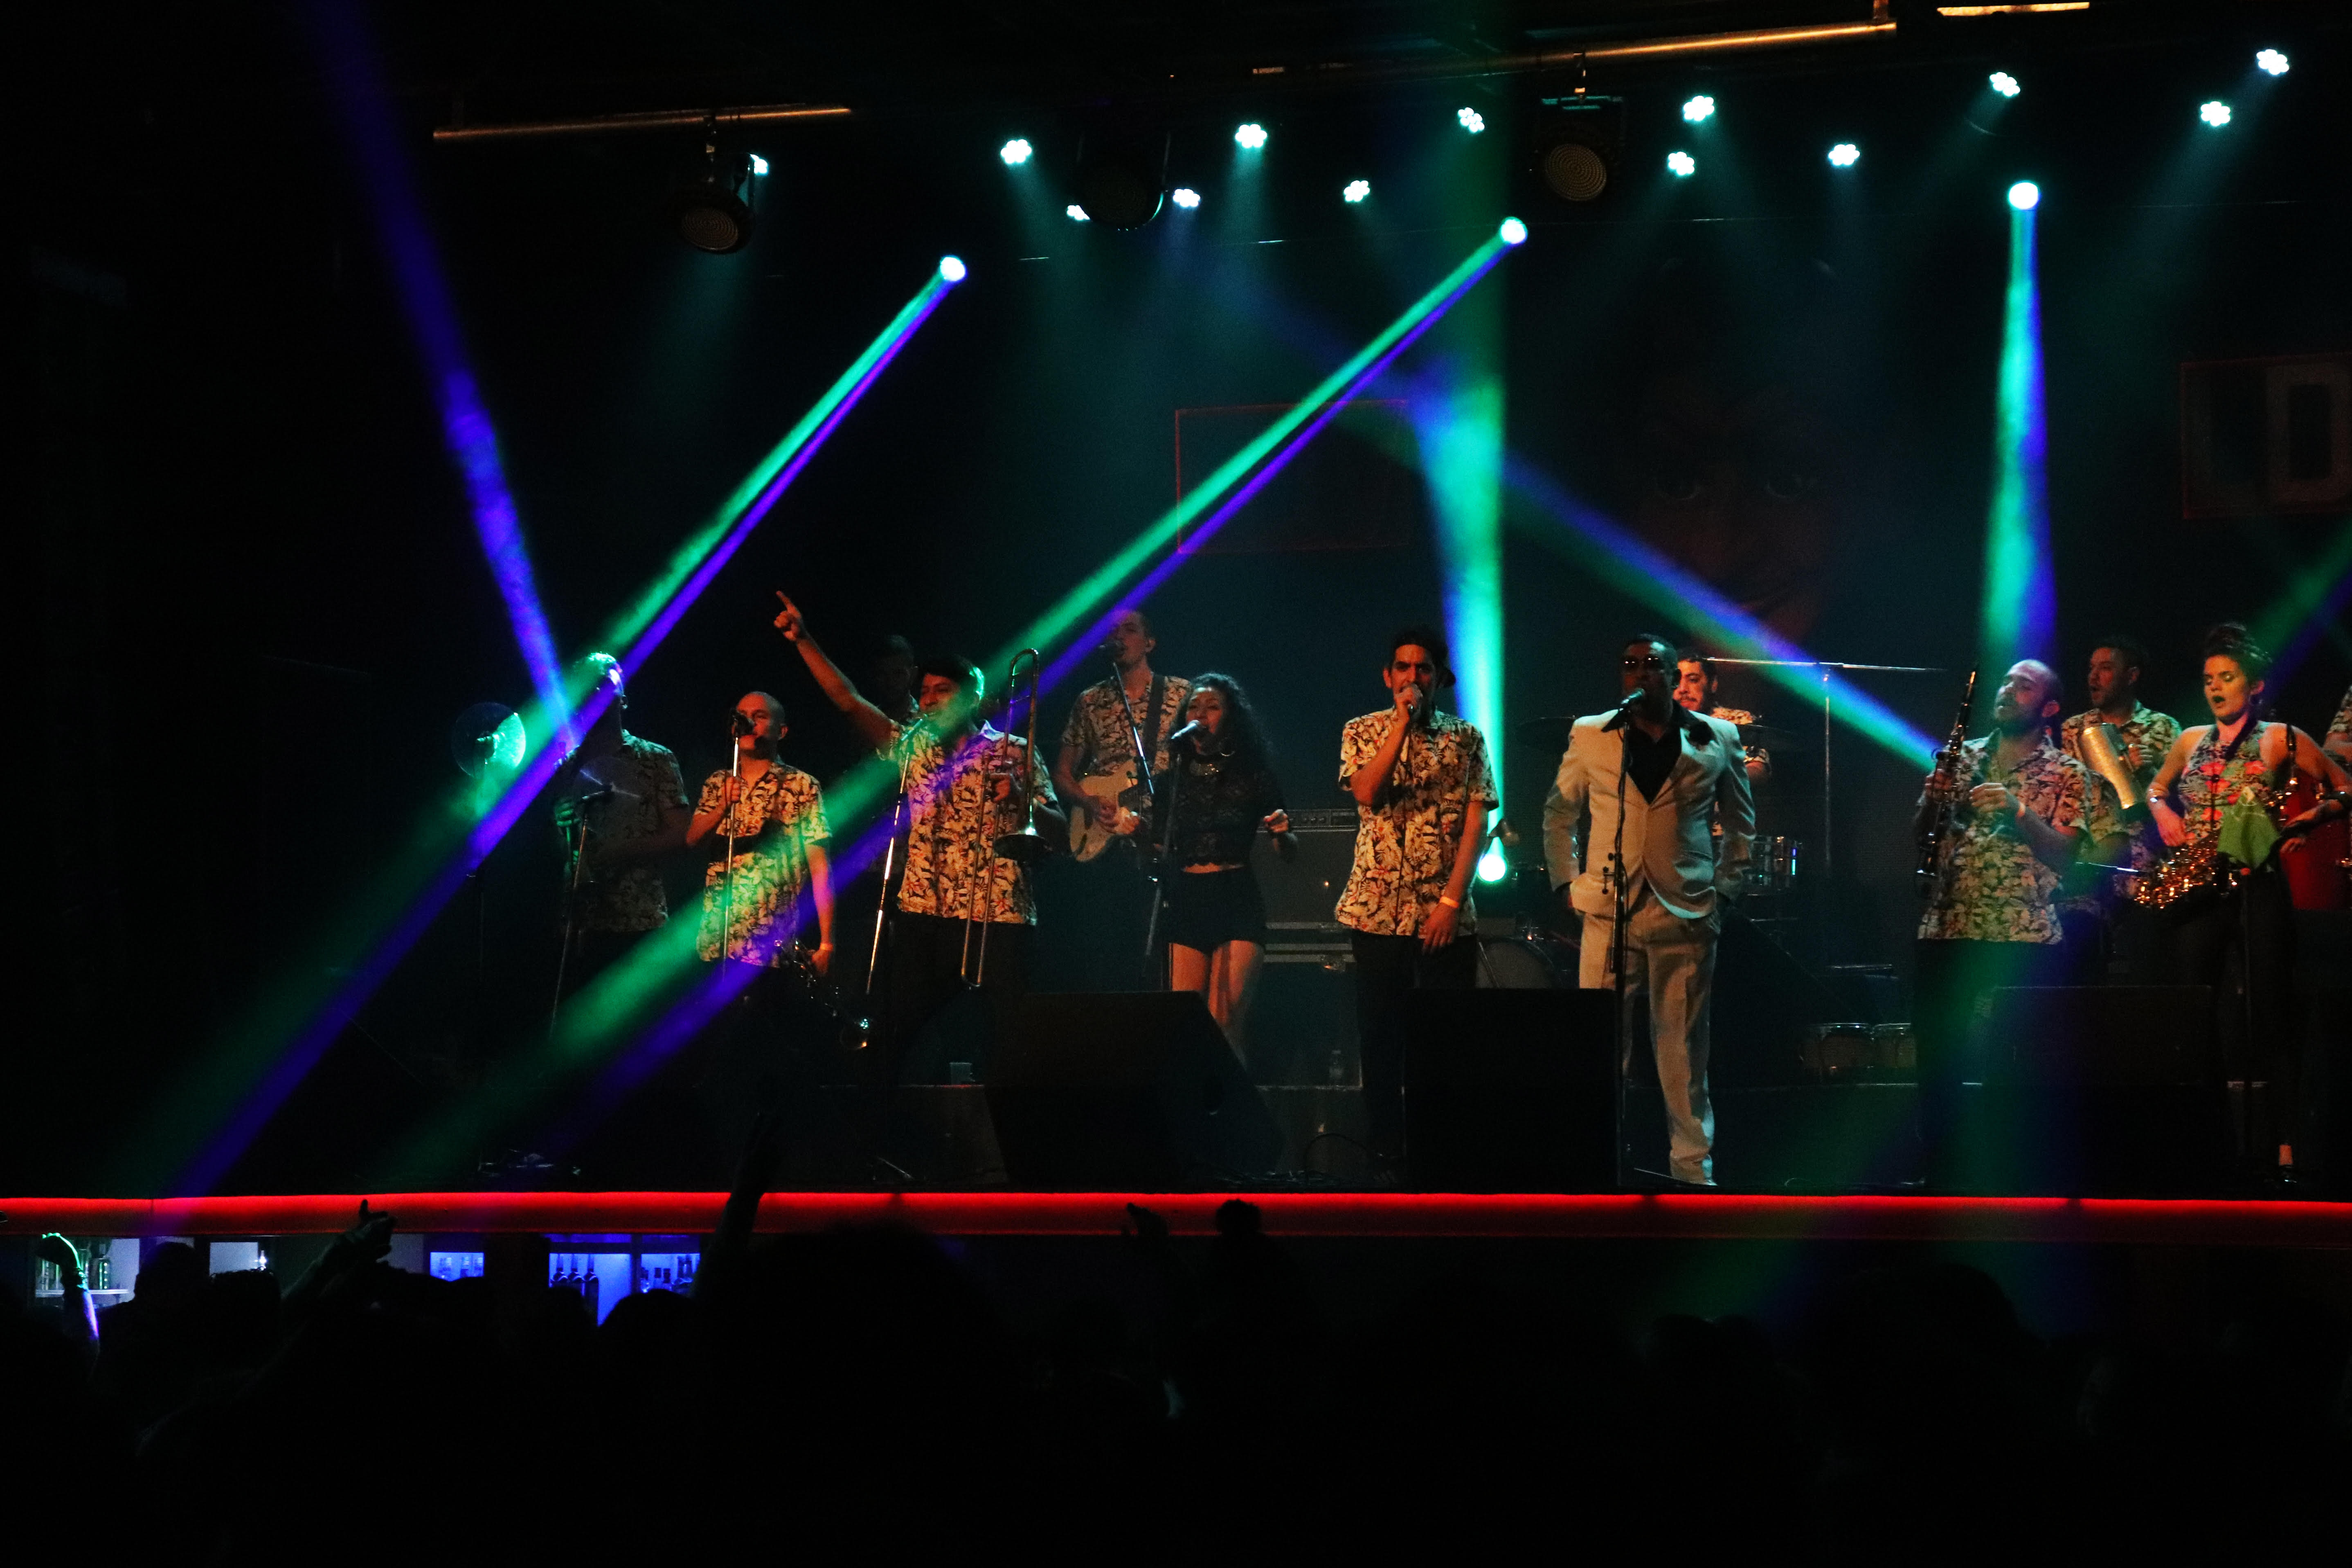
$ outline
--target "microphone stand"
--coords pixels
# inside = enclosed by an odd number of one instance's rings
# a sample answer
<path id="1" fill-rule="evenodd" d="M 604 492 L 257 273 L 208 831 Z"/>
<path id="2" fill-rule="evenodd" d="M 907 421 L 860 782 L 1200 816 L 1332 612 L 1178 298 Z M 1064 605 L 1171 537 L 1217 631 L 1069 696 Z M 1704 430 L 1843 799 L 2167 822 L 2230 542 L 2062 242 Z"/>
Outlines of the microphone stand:
<path id="1" fill-rule="evenodd" d="M 553 1043 L 562 1004 L 569 955 L 575 938 L 576 900 L 584 860 L 584 847 L 588 830 L 584 817 L 575 820 L 574 827 L 563 830 L 570 863 L 564 897 L 562 942 L 548 1026 L 548 1041 Z"/>
<path id="2" fill-rule="evenodd" d="M 887 1014 L 887 998 L 879 1011 L 876 1005 L 876 987 L 891 891 L 891 879 L 898 867 L 901 833 L 908 830 L 908 775 L 912 755 L 911 747 L 901 747 L 898 769 L 898 795 L 892 809 L 890 837 L 886 845 L 886 854 L 880 879 L 867 973 L 865 983 L 866 1030 L 858 1042 L 861 1049 L 870 1043 L 877 1022 Z"/>
<path id="3" fill-rule="evenodd" d="M 1632 1043 L 1625 966 L 1630 909 L 1623 851 L 1629 741 L 1627 731 L 1633 721 L 1630 706 L 1619 714 L 1620 765 L 1617 784 L 1617 809 L 1610 866 L 1613 904 L 1611 961 L 1612 1002 L 1612 1068 L 1614 1078 L 1613 1112 L 1617 1181 L 1622 1187 L 1631 1163 L 1626 1110 Z"/>
<path id="4" fill-rule="evenodd" d="M 1158 946 L 1158 928 L 1163 900 L 1167 844 L 1172 837 L 1172 825 L 1162 831 L 1160 852 L 1150 858 L 1145 872 L 1150 894 L 1145 942 L 1141 958 L 1140 977 L 1148 988 L 1152 981 L 1151 963 Z M 1139 722 L 1125 687 L 1124 675 L 1113 658 L 1113 686 L 1119 698 L 1126 721 L 1126 728 L 1138 776 L 1150 802 L 1148 821 L 1158 823 L 1160 798 L 1149 755 L 1145 755 Z M 1171 771 L 1176 762 L 1171 754 Z"/>
<path id="5" fill-rule="evenodd" d="M 740 803 L 740 762 L 742 751 L 738 740 L 749 731 L 743 728 L 739 715 L 730 725 L 730 781 L 734 786 L 734 799 L 729 804 L 724 816 L 728 826 L 726 858 L 723 879 L 723 911 L 718 958 L 722 964 L 730 955 L 736 846 L 738 835 L 738 813 Z"/>

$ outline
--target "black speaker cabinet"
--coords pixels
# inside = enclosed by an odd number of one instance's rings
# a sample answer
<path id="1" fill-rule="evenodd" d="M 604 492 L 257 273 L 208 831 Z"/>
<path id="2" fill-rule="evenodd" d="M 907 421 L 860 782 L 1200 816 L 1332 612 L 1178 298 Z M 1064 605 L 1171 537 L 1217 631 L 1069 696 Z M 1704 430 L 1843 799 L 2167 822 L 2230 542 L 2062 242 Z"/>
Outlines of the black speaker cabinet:
<path id="1" fill-rule="evenodd" d="M 1017 1186 L 1045 1189 L 1173 1191 L 1270 1173 L 1281 1152 L 1280 1131 L 1196 992 L 1034 994 L 1006 1004 L 984 1088 L 1005 1170 Z"/>
<path id="2" fill-rule="evenodd" d="M 2003 987 L 1991 991 L 1983 1036 L 1984 1083 L 1959 1128 L 1967 1182 L 1977 1189 L 2050 1195 L 2161 1196 L 2209 1191 L 2226 1174 L 2231 1146 L 2228 1100 L 2216 1058 L 2211 994 L 2204 986 L 2114 986 L 2110 987 Z"/>
<path id="3" fill-rule="evenodd" d="M 1610 992 L 1597 989 L 1419 991 L 1406 995 L 1405 1110 L 1408 1157 L 1414 1186 L 1424 1192 L 1602 1192 L 1617 1185 Z"/>

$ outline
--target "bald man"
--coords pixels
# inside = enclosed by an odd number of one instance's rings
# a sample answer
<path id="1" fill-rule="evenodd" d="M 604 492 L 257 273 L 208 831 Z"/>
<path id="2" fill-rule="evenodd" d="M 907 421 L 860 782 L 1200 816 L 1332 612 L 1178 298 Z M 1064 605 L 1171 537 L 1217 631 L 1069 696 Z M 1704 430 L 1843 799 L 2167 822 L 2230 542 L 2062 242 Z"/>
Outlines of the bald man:
<path id="1" fill-rule="evenodd" d="M 703 918 L 698 944 L 700 956 L 778 968 L 793 961 L 789 949 L 798 946 L 820 975 L 831 967 L 834 905 L 826 846 L 829 835 L 817 781 L 779 760 L 775 749 L 788 731 L 784 707 L 773 695 L 756 690 L 743 696 L 735 708 L 735 765 L 709 775 L 685 837 L 688 847 L 709 847 L 715 857 L 706 871 Z M 795 941 L 812 924 L 818 941 L 813 946 Z"/>
<path id="2" fill-rule="evenodd" d="M 2092 788 L 2086 769 L 2052 742 L 2049 727 L 2062 710 L 2063 683 L 2048 665 L 2029 658 L 2010 668 L 1995 697 L 1990 734 L 1963 743 L 1957 754 L 1942 752 L 1916 805 L 1915 828 L 1948 807 L 1951 815 L 1917 933 L 1913 1011 L 1920 1085 L 1922 1137 L 1930 1184 L 1950 1185 L 1954 1175 L 1948 1142 L 1962 1080 L 1971 1075 L 1967 1037 L 1978 1002 L 1993 987 L 2056 984 L 2063 936 L 2057 906 L 2060 885 L 2085 824 Z"/>

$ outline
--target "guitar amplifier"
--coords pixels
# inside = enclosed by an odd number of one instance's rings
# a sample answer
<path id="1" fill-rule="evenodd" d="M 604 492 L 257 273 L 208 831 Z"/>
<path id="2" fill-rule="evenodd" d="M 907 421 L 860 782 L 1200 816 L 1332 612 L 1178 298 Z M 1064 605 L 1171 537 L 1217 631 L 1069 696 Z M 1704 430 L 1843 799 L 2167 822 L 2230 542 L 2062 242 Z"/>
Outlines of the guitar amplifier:
<path id="1" fill-rule="evenodd" d="M 1265 902 L 1270 938 L 1276 943 L 1320 935 L 1344 942 L 1348 931 L 1335 919 L 1336 907 L 1350 874 L 1358 820 L 1355 807 L 1296 810 L 1289 812 L 1297 852 L 1286 862 L 1267 835 L 1257 836 L 1251 863 Z"/>

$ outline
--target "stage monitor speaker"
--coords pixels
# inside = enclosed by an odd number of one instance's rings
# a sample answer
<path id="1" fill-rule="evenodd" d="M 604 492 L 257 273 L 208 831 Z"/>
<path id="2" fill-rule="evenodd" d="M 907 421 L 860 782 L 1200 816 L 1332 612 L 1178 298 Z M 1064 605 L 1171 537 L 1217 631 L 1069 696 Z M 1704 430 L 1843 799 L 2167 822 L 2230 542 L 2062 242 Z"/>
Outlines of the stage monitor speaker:
<path id="1" fill-rule="evenodd" d="M 1416 991 L 1406 995 L 1405 1109 L 1407 1150 L 1413 1184 L 1424 1192 L 1597 1192 L 1615 1189 L 1617 1173 L 1611 992 L 1601 990 L 1482 989 L 1467 991 Z"/>
<path id="2" fill-rule="evenodd" d="M 2113 986 L 2109 987 L 2002 987 L 1991 991 L 1983 1035 L 1983 1089 L 1958 1130 L 1969 1186 L 2043 1195 L 2162 1196 L 2210 1191 L 2225 1175 L 2232 1145 L 2227 1097 L 2216 1055 L 2212 995 L 2205 986 Z"/>
<path id="3" fill-rule="evenodd" d="M 1196 992 L 1034 994 L 1006 1004 L 984 1089 L 1007 1174 L 1023 1187 L 1068 1190 L 1192 1190 L 1221 1181 L 1270 1173 L 1283 1148 L 1279 1129 Z"/>

